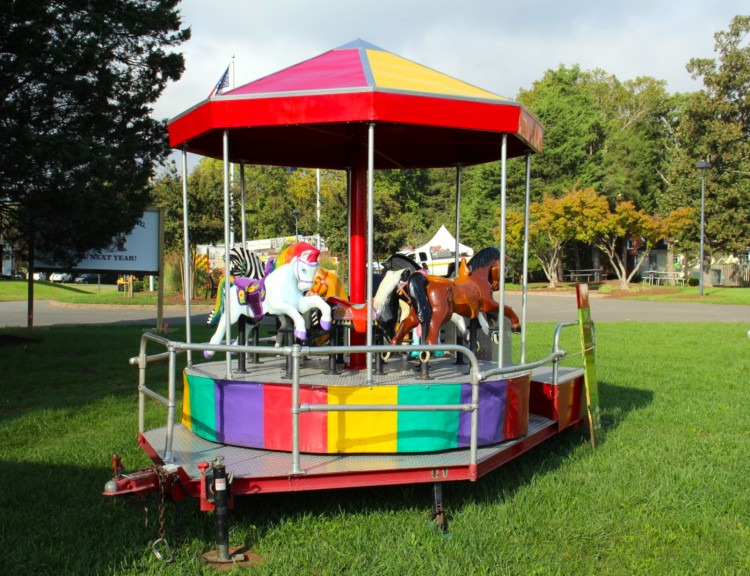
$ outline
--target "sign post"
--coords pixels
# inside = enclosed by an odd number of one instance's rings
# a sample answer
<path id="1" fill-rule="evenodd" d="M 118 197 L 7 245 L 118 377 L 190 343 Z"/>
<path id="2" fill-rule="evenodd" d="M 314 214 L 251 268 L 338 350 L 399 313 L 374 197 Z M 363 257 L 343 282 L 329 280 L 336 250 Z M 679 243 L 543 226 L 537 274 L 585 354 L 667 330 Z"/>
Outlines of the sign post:
<path id="1" fill-rule="evenodd" d="M 579 312 L 579 323 L 581 343 L 583 355 L 584 379 L 586 394 L 588 419 L 590 430 L 590 435 L 592 447 L 596 447 L 595 436 L 595 431 L 601 429 L 601 419 L 600 415 L 598 386 L 595 365 L 595 348 L 593 324 L 591 318 L 589 303 L 588 284 L 584 283 L 576 286 L 578 308 Z"/>

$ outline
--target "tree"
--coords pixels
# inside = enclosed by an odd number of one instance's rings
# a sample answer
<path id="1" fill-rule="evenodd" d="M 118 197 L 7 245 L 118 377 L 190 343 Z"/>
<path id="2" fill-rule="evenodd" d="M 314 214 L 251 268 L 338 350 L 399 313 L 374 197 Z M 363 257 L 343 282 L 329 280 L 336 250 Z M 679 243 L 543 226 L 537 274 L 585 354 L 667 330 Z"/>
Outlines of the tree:
<path id="1" fill-rule="evenodd" d="M 700 174 L 695 165 L 698 160 L 708 160 L 712 167 L 706 172 L 705 195 L 705 233 L 704 244 L 709 263 L 716 253 L 739 254 L 750 247 L 750 105 L 750 47 L 747 40 L 750 29 L 750 16 L 737 16 L 731 22 L 728 30 L 715 34 L 715 49 L 719 59 L 692 59 L 687 66 L 694 78 L 703 80 L 704 89 L 684 98 L 680 122 L 676 132 L 676 148 L 669 166 L 669 187 L 659 199 L 663 210 L 670 210 L 678 206 L 693 206 L 694 212 L 692 242 L 685 242 L 680 246 L 696 255 L 700 240 L 698 219 L 700 212 Z"/>
<path id="2" fill-rule="evenodd" d="M 533 189 L 557 196 L 574 186 L 579 182 L 586 186 L 597 186 L 602 180 L 601 158 L 606 134 L 606 120 L 592 88 L 591 74 L 583 71 L 577 65 L 570 68 L 561 65 L 557 70 L 548 70 L 541 80 L 534 82 L 531 90 L 521 90 L 517 99 L 534 113 L 545 127 L 543 155 L 534 158 Z M 513 181 L 522 180 L 520 167 L 516 167 Z"/>
<path id="3" fill-rule="evenodd" d="M 176 0 L 154 0 L 139 2 L 93 0 L 41 1 L 6 0 L 0 13 L 0 158 L 0 233 L 12 239 L 27 256 L 31 267 L 37 255 L 50 263 L 73 264 L 92 249 L 105 248 L 116 234 L 129 232 L 142 215 L 149 199 L 148 184 L 157 164 L 167 155 L 165 124 L 151 117 L 151 106 L 169 82 L 179 79 L 184 69 L 183 56 L 173 50 L 190 37 L 190 29 L 182 29 Z"/>
<path id="4" fill-rule="evenodd" d="M 168 163 L 162 172 L 155 177 L 151 185 L 151 201 L 154 206 L 164 209 L 164 243 L 166 252 L 179 252 L 183 246 L 183 227 L 182 212 L 183 200 L 182 179 L 174 161 Z"/>
<path id="5" fill-rule="evenodd" d="M 545 194 L 541 202 L 534 202 L 529 206 L 530 218 L 528 234 L 529 238 L 529 250 L 539 261 L 544 272 L 548 279 L 550 288 L 554 288 L 560 279 L 559 274 L 562 268 L 562 251 L 564 243 L 575 236 L 574 225 L 570 217 L 570 204 L 575 200 L 568 197 L 556 198 L 549 194 Z M 518 222 L 518 217 L 514 215 L 512 222 Z"/>
<path id="6" fill-rule="evenodd" d="M 563 199 L 567 209 L 566 219 L 571 227 L 575 239 L 597 247 L 607 256 L 618 278 L 621 289 L 628 290 L 629 284 L 640 269 L 643 263 L 648 261 L 649 254 L 658 241 L 672 239 L 679 235 L 690 222 L 693 212 L 691 208 L 678 208 L 665 218 L 650 215 L 644 210 L 638 210 L 632 201 L 619 202 L 612 211 L 606 197 L 598 194 L 593 188 L 571 190 Z M 628 239 L 639 253 L 639 259 L 632 268 L 628 267 L 627 258 L 623 257 L 621 248 Z"/>

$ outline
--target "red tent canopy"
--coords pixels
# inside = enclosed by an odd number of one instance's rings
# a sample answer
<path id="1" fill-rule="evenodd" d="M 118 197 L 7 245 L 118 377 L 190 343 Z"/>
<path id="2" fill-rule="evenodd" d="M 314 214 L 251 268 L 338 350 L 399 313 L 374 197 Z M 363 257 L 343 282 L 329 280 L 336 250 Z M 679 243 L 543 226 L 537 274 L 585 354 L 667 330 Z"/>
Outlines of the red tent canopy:
<path id="1" fill-rule="evenodd" d="M 367 143 L 367 126 L 375 122 L 375 168 L 411 168 L 477 164 L 499 159 L 502 135 L 508 134 L 508 158 L 541 150 L 543 131 L 541 124 L 519 104 L 415 63 L 362 41 L 357 40 L 281 71 L 207 99 L 170 121 L 168 127 L 171 146 L 204 156 L 223 158 L 223 131 L 228 130 L 230 160 L 258 164 L 344 169 L 352 165 L 352 157 Z"/>

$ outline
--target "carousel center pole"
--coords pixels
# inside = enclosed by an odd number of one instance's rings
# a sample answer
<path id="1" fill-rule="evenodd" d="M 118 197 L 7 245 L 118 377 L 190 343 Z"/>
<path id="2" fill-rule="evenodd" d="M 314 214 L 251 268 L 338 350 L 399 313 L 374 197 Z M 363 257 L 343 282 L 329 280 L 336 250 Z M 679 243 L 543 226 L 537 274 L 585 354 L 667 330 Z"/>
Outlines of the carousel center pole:
<path id="1" fill-rule="evenodd" d="M 349 291 L 350 301 L 355 304 L 362 304 L 366 302 L 367 230 L 367 167 L 368 161 L 367 148 L 363 146 L 357 149 L 352 156 L 351 169 L 350 226 L 349 249 L 350 253 L 349 272 Z M 364 354 L 351 354 L 347 368 L 354 370 L 366 369 L 366 358 Z M 350 331 L 350 345 L 363 345 L 366 341 L 366 335 Z"/>

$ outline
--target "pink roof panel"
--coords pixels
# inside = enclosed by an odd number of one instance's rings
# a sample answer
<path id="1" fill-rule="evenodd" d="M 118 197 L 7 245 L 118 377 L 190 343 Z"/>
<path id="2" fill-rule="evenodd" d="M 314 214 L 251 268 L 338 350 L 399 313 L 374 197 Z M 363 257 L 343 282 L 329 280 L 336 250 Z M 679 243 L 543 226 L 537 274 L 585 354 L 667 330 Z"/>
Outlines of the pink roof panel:
<path id="1" fill-rule="evenodd" d="M 224 93 L 227 96 L 250 94 L 289 92 L 316 91 L 349 88 L 364 88 L 369 86 L 363 68 L 359 49 L 347 49 L 345 50 L 333 50 L 319 56 Z"/>

